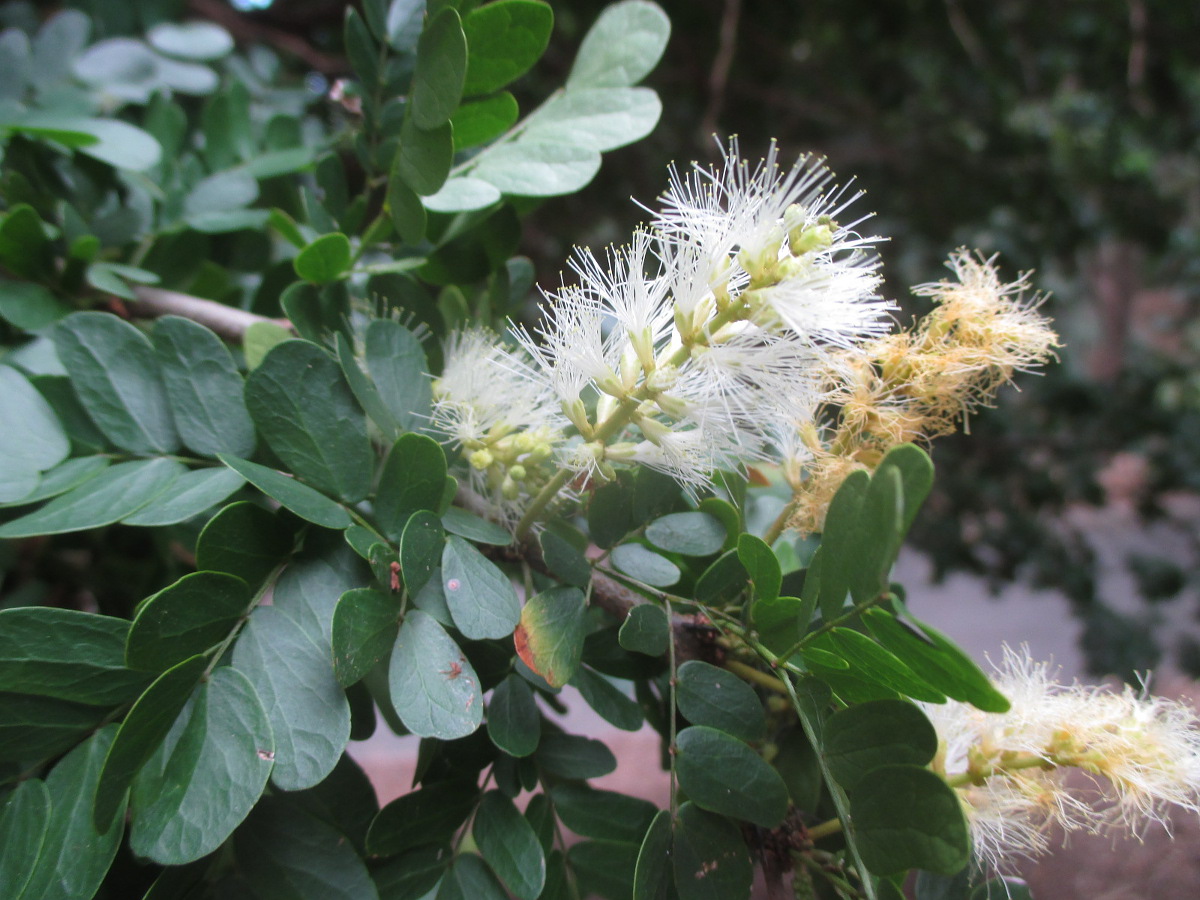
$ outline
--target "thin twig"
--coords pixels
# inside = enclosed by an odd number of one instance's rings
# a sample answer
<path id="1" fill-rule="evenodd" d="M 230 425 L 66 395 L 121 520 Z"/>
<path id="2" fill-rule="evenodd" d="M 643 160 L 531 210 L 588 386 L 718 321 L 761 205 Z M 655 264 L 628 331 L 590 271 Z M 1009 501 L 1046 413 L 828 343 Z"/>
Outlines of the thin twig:
<path id="1" fill-rule="evenodd" d="M 701 135 L 704 139 L 718 131 L 718 120 L 723 108 L 729 76 L 736 49 L 737 38 L 741 7 L 741 0 L 725 0 L 723 13 L 720 25 L 718 47 L 709 76 L 709 101 L 701 123 Z"/>
<path id="2" fill-rule="evenodd" d="M 296 57 L 315 70 L 328 74 L 338 74 L 350 71 L 346 58 L 323 53 L 310 45 L 303 37 L 275 27 L 250 20 L 219 0 L 189 0 L 188 6 L 192 12 L 225 28 L 237 40 L 244 43 L 260 42 L 268 44 L 285 53 Z"/>
<path id="3" fill-rule="evenodd" d="M 175 315 L 187 318 L 207 327 L 223 338 L 235 343 L 242 343 L 249 326 L 258 323 L 269 323 L 294 332 L 292 324 L 287 319 L 272 319 L 209 300 L 178 292 L 146 286 L 138 286 L 133 289 L 137 299 L 126 303 L 127 308 L 134 317 L 153 318 L 168 315 Z"/>

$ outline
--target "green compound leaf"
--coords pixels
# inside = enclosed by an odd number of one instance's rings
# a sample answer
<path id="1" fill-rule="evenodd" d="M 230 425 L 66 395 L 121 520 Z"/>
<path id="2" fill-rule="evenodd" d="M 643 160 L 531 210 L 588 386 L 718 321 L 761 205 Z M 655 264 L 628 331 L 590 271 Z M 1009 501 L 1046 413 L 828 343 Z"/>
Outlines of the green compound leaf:
<path id="1" fill-rule="evenodd" d="M 624 649 L 655 657 L 663 655 L 667 651 L 670 638 L 667 615 L 661 607 L 650 604 L 641 604 L 631 609 L 619 632 L 619 643 Z"/>
<path id="2" fill-rule="evenodd" d="M 510 800 L 498 791 L 489 791 L 483 798 L 476 813 L 472 833 L 484 859 L 508 890 L 521 900 L 537 900 L 545 884 L 546 876 L 546 862 L 542 848 L 532 827 Z"/>
<path id="3" fill-rule="evenodd" d="M 347 273 L 352 263 L 352 251 L 348 238 L 339 232 L 334 232 L 320 237 L 308 244 L 294 259 L 293 266 L 297 276 L 312 284 L 326 284 L 339 280 Z"/>
<path id="4" fill-rule="evenodd" d="M 887 877 L 913 868 L 951 876 L 970 862 L 969 832 L 958 795 L 939 776 L 926 769 L 910 765 L 888 765 L 874 769 L 861 778 L 851 796 L 851 814 L 854 820 L 858 846 L 865 864 L 872 873 Z"/>
<path id="5" fill-rule="evenodd" d="M 251 456 L 257 439 L 242 396 L 244 385 L 227 348 L 213 332 L 195 322 L 179 317 L 167 316 L 158 321 L 152 334 L 174 420 L 184 445 L 200 455 L 210 456 L 223 451 L 239 457 Z"/>
<path id="6" fill-rule="evenodd" d="M 459 854 L 444 877 L 436 896 L 436 900 L 508 900 L 508 894 L 492 872 L 476 854 L 467 852 Z"/>
<path id="7" fill-rule="evenodd" d="M 927 717 L 913 703 L 891 700 L 877 700 L 850 707 L 834 714 L 825 723 L 823 753 L 831 774 L 847 791 L 854 791 L 859 780 L 870 771 L 883 765 L 897 763 L 924 766 L 932 760 L 937 749 L 938 737 Z"/>
<path id="8" fill-rule="evenodd" d="M 0 460 L 4 460 L 4 469 L 24 463 L 38 473 L 53 468 L 66 459 L 70 450 L 70 442 L 52 407 L 28 380 L 15 369 L 6 365 L 0 365 L 0 422 L 7 423 L 0 431 Z M 21 499 L 19 494 L 11 499 Z"/>
<path id="9" fill-rule="evenodd" d="M 69 459 L 47 472 L 43 472 L 35 490 L 31 493 L 26 493 L 11 502 L 0 503 L 0 507 L 33 504 L 55 497 L 89 480 L 109 466 L 111 461 L 105 456 L 88 456 Z"/>
<path id="10" fill-rule="evenodd" d="M 538 537 L 545 563 L 551 574 L 567 584 L 582 588 L 586 588 L 591 579 L 592 569 L 586 555 L 588 543 L 587 537 L 568 523 L 557 521 L 549 524 Z"/>
<path id="11" fill-rule="evenodd" d="M 617 763 L 611 751 L 603 742 L 575 735 L 556 733 L 547 733 L 542 736 L 539 747 L 534 757 L 540 766 L 553 775 L 572 780 L 584 780 L 601 777 L 615 771 Z"/>
<path id="12" fill-rule="evenodd" d="M 824 619 L 833 619 L 841 612 L 859 561 L 858 524 L 861 510 L 871 480 L 865 471 L 855 471 L 845 479 L 830 503 L 826 518 L 820 549 L 821 559 L 819 605 Z"/>
<path id="13" fill-rule="evenodd" d="M 389 670 L 389 686 L 396 712 L 409 730 L 419 736 L 452 740 L 472 734 L 482 722 L 483 700 L 479 679 L 465 655 L 435 619 L 420 610 L 412 610 L 406 615 L 392 652 Z"/>
<path id="14" fill-rule="evenodd" d="M 671 861 L 673 837 L 671 823 L 671 813 L 667 810 L 658 810 L 645 834 L 638 855 L 635 871 L 632 900 L 671 900 L 675 894 Z"/>
<path id="15" fill-rule="evenodd" d="M 480 156 L 478 162 L 470 173 L 472 177 L 492 184 L 502 193 L 516 196 L 547 197 L 573 193 L 590 183 L 599 169 L 601 161 L 600 152 L 587 147 L 544 140 L 519 140 L 511 143 L 496 145 Z"/>
<path id="16" fill-rule="evenodd" d="M 341 832 L 282 798 L 272 797 L 259 804 L 234 835 L 234 846 L 239 866 L 257 897 L 267 900 L 376 900 L 378 893 L 363 861 Z"/>
<path id="17" fill-rule="evenodd" d="M 113 824 L 116 811 L 124 805 L 127 792 L 137 772 L 151 757 L 166 737 L 204 672 L 207 661 L 203 656 L 193 656 L 164 672 L 136 702 L 121 725 L 106 755 L 98 783 L 93 808 L 93 823 L 100 833 L 106 833 Z"/>
<path id="18" fill-rule="evenodd" d="M 400 608 L 397 597 L 372 588 L 362 588 L 349 591 L 341 595 L 334 613 L 332 625 L 332 646 L 334 670 L 338 681 L 344 688 L 356 683 L 389 654 L 398 633 Z"/>
<path id="19" fill-rule="evenodd" d="M 266 709 L 274 741 L 274 764 L 271 781 L 282 790 L 301 790 L 319 784 L 333 769 L 350 739 L 350 709 L 346 696 L 335 677 L 328 637 L 311 622 L 306 628 L 277 606 L 256 608 L 234 647 L 232 666 L 245 676 Z"/>
<path id="20" fill-rule="evenodd" d="M 365 354 L 368 371 L 377 388 L 380 398 L 403 428 L 408 431 L 418 431 L 426 424 L 432 403 L 431 380 L 427 377 L 428 363 L 420 342 L 409 329 L 391 320 L 377 319 L 368 324 L 365 340 Z"/>
<path id="21" fill-rule="evenodd" d="M 812 644 L 812 649 L 824 649 L 849 662 L 852 676 L 880 684 L 918 700 L 934 703 L 944 702 L 945 695 L 933 688 L 900 659 L 866 635 L 848 628 L 837 628 Z"/>
<path id="22" fill-rule="evenodd" d="M 617 546 L 610 555 L 613 565 L 620 571 L 645 584 L 657 587 L 670 587 L 678 582 L 682 574 L 678 566 L 664 557 L 637 543 L 630 543 Z"/>
<path id="23" fill-rule="evenodd" d="M 393 170 L 388 180 L 385 207 L 397 232 L 405 243 L 411 245 L 419 244 L 424 238 L 427 227 L 426 205 L 414 190 L 403 181 L 394 167 L 399 160 L 398 153 L 393 163 Z M 440 190 L 436 196 L 440 196 Z"/>
<path id="24" fill-rule="evenodd" d="M 811 615 L 811 608 L 798 598 L 777 596 L 770 599 L 761 599 L 754 602 L 751 608 L 752 621 L 761 641 L 768 649 L 777 654 L 782 654 L 793 648 L 807 629 L 806 613 Z"/>
<path id="25" fill-rule="evenodd" d="M 513 757 L 524 757 L 533 753 L 538 747 L 540 735 L 540 714 L 531 689 L 520 675 L 511 673 L 495 688 L 487 708 L 487 728 L 489 736 L 496 746 Z"/>
<path id="26" fill-rule="evenodd" d="M 480 790 L 472 780 L 461 779 L 434 783 L 404 795 L 386 805 L 371 822 L 365 846 L 370 854 L 378 856 L 390 856 L 424 844 L 437 844 L 449 841 L 478 804 Z"/>
<path id="27" fill-rule="evenodd" d="M 370 569 L 344 541 L 342 534 L 308 534 L 304 553 L 287 567 L 278 579 L 273 594 L 274 607 L 282 610 L 302 627 L 306 634 L 315 641 L 322 642 L 328 651 L 332 632 L 332 621 L 338 600 L 344 592 L 370 582 Z"/>
<path id="28" fill-rule="evenodd" d="M 84 408 L 103 434 L 118 447 L 137 453 L 173 453 L 180 445 L 158 359 L 150 340 L 135 327 L 111 314 L 95 312 L 81 312 L 69 316 L 57 324 L 52 334 L 56 351 Z"/>
<path id="29" fill-rule="evenodd" d="M 26 331 L 38 331 L 67 316 L 71 311 L 70 307 L 57 298 L 48 288 L 33 282 L 0 280 L 0 317 L 17 328 Z"/>
<path id="30" fill-rule="evenodd" d="M 64 494 L 55 498 L 40 509 L 0 526 L 0 538 L 17 538 L 80 531 L 112 524 L 133 514 L 170 488 L 187 469 L 175 460 L 161 458 L 117 463 Z"/>
<path id="31" fill-rule="evenodd" d="M 904 506 L 903 488 L 899 471 L 893 466 L 875 471 L 863 500 L 858 523 L 857 558 L 849 583 L 851 595 L 856 604 L 866 603 L 878 597 L 887 590 L 890 572 L 903 539 L 902 523 Z"/>
<path id="32" fill-rule="evenodd" d="M 681 806 L 674 824 L 672 863 L 675 884 L 681 900 L 745 900 L 749 899 L 753 876 L 753 866 L 739 829 L 726 818 L 706 812 L 689 801 Z"/>
<path id="33" fill-rule="evenodd" d="M 777 772 L 746 744 L 723 732 L 704 726 L 692 726 L 681 731 L 677 738 L 676 768 L 680 786 L 693 802 L 704 809 L 749 821 L 766 828 L 777 826 L 786 814 L 788 805 L 787 788 Z"/>
<path id="34" fill-rule="evenodd" d="M 122 524 L 147 527 L 156 527 L 180 523 L 198 516 L 222 502 L 242 488 L 246 480 L 233 471 L 226 469 L 208 468 L 188 471 L 180 475 L 171 485 L 169 490 L 162 493 L 131 515 L 125 517 L 121 520 Z"/>
<path id="35" fill-rule="evenodd" d="M 398 857 L 372 869 L 372 877 L 383 900 L 419 900 L 435 889 L 454 857 L 447 845 L 428 844 L 404 853 Z"/>
<path id="36" fill-rule="evenodd" d="M 641 728 L 644 718 L 641 708 L 636 701 L 631 698 L 601 675 L 585 666 L 580 666 L 569 683 L 578 690 L 586 703 L 606 721 L 618 729 L 626 731 L 636 731 Z"/>
<path id="37" fill-rule="evenodd" d="M 708 556 L 721 551 L 726 539 L 725 528 L 719 520 L 703 512 L 683 512 L 670 514 L 655 520 L 646 527 L 645 535 L 648 541 L 661 550 L 692 556 Z"/>
<path id="38" fill-rule="evenodd" d="M 635 843 L 600 841 L 582 841 L 570 847 L 567 854 L 567 859 L 577 881 L 580 894 L 589 897 L 609 897 L 622 898 L 629 897 L 633 883 L 639 846 Z"/>
<path id="39" fill-rule="evenodd" d="M 191 657 L 205 652 L 221 642 L 247 611 L 251 598 L 250 588 L 241 578 L 221 572 L 200 571 L 185 576 L 172 585 L 146 599 L 141 606 L 129 630 L 125 648 L 125 660 L 131 668 L 161 672 Z"/>
<path id="40" fill-rule="evenodd" d="M 759 537 L 749 534 L 738 535 L 737 549 L 738 557 L 754 585 L 754 595 L 757 601 L 773 601 L 779 597 L 782 581 L 782 573 L 778 559 L 769 545 Z"/>
<path id="41" fill-rule="evenodd" d="M 657 123 L 662 111 L 662 103 L 655 91 L 647 88 L 621 88 L 575 89 L 553 96 L 530 116 L 520 139 L 559 141 L 601 152 L 605 152 L 630 144 L 648 135 Z"/>
<path id="42" fill-rule="evenodd" d="M 99 731 L 58 762 L 47 777 L 45 783 L 52 812 L 36 865 L 21 897 L 42 900 L 68 900 L 95 896 L 121 843 L 123 829 L 115 826 L 101 836 L 92 822 L 92 806 L 103 762 L 118 729 L 114 724 Z M 119 822 L 125 810 L 123 801 L 113 817 Z"/>
<path id="43" fill-rule="evenodd" d="M 602 486 L 595 491 L 588 506 L 588 530 L 594 542 L 603 549 L 609 549 L 618 544 L 635 525 L 633 510 L 633 491 L 631 485 L 619 479 Z"/>
<path id="44" fill-rule="evenodd" d="M 296 340 L 276 345 L 247 380 L 246 397 L 248 409 L 266 442 L 293 472 L 318 488 L 352 503 L 363 500 L 370 491 L 374 457 L 367 434 L 365 417 L 354 398 L 337 363 L 321 349 L 306 341 Z"/>
<path id="45" fill-rule="evenodd" d="M 611 791 L 597 790 L 584 785 L 565 783 L 553 786 L 551 793 L 555 808 L 563 824 L 581 837 L 640 844 L 658 811 L 654 804 L 646 800 Z"/>
<path id="46" fill-rule="evenodd" d="M 863 619 L 870 631 L 882 645 L 921 674 L 923 680 L 953 699 L 970 703 L 980 710 L 999 713 L 1008 711 L 1010 703 L 991 683 L 987 676 L 970 657 L 942 633 L 923 623 L 917 622 L 923 633 L 918 634 L 891 614 L 880 609 L 866 611 Z"/>
<path id="47" fill-rule="evenodd" d="M 552 687 L 562 687 L 572 678 L 580 664 L 586 632 L 586 605 L 582 591 L 572 587 L 558 587 L 542 592 L 529 600 L 519 614 L 520 622 L 514 634 L 516 650 L 522 661 Z"/>
<path id="48" fill-rule="evenodd" d="M 349 514 L 343 506 L 320 492 L 274 469 L 244 460 L 221 454 L 220 461 L 263 492 L 303 519 L 326 528 L 341 530 L 353 524 Z"/>
<path id="49" fill-rule="evenodd" d="M 13 897 L 19 900 L 26 885 L 34 873 L 50 825 L 51 803 L 47 787 L 41 780 L 34 778 L 19 783 L 8 797 L 0 812 L 0 882 Z"/>
<path id="50" fill-rule="evenodd" d="M 504 638 L 509 636 L 522 618 L 520 601 L 510 580 L 471 544 L 457 536 L 449 536 L 442 554 L 442 585 L 448 605 L 456 627 L 469 639 Z"/>
<path id="51" fill-rule="evenodd" d="M 405 586 L 412 595 L 419 595 L 440 564 L 446 537 L 440 519 L 435 513 L 421 510 L 410 515 L 400 537 L 399 560 Z"/>
<path id="52" fill-rule="evenodd" d="M 406 118 L 400 134 L 400 146 L 391 171 L 391 177 L 400 179 L 416 193 L 423 196 L 436 194 L 446 180 L 453 162 L 454 148 L 453 128 L 450 122 L 445 122 L 434 128 L 428 130 L 418 127 L 411 118 Z"/>
<path id="53" fill-rule="evenodd" d="M 468 48 L 461 21 L 457 11 L 447 5 L 428 20 L 418 42 L 416 64 L 412 82 L 411 99 L 413 120 L 417 126 L 426 129 L 436 128 L 446 122 L 457 107 L 462 97 L 468 58 Z"/>
<path id="54" fill-rule="evenodd" d="M 391 451 L 380 476 L 375 498 L 376 521 L 390 541 L 400 541 L 411 516 L 421 510 L 436 512 L 441 504 L 447 471 L 447 465 L 444 452 L 439 444 L 428 436 L 410 433 L 399 436 Z"/>
<path id="55" fill-rule="evenodd" d="M 79 611 L 47 607 L 17 607 L 0 611 L 0 691 L 54 698 L 95 706 L 116 706 L 134 698 L 150 679 L 146 674 L 125 669 L 124 648 L 130 624 L 122 619 Z"/>
<path id="56" fill-rule="evenodd" d="M 752 688 L 733 673 L 698 660 L 690 660 L 679 667 L 677 674 L 676 700 L 681 713 L 693 724 L 712 727 L 744 741 L 761 740 L 767 727 L 762 703 Z"/>
<path id="57" fill-rule="evenodd" d="M 226 666 L 217 668 L 208 680 L 196 689 L 159 748 L 134 779 L 131 802 L 130 846 L 134 853 L 164 865 L 181 865 L 206 856 L 222 844 L 254 806 L 266 785 L 274 756 L 274 746 L 267 714 L 249 682 L 238 671 Z"/>
<path id="58" fill-rule="evenodd" d="M 82 740 L 107 717 L 108 709 L 39 696 L 0 692 L 0 762 L 15 762 L 23 765 L 32 760 L 42 760 L 65 752 Z"/>
<path id="59" fill-rule="evenodd" d="M 512 534 L 503 527 L 457 507 L 450 507 L 441 517 L 442 524 L 446 531 L 474 542 L 499 546 L 506 546 L 512 543 Z"/>
<path id="60" fill-rule="evenodd" d="M 255 504 L 244 501 L 227 506 L 211 519 L 201 532 L 196 545 L 197 569 L 222 572 L 238 576 L 254 591 L 275 568 L 290 555 L 293 545 L 293 535 L 282 524 L 276 514 Z"/>
<path id="61" fill-rule="evenodd" d="M 519 106 L 511 93 L 503 92 L 465 104 L 458 108 L 452 117 L 454 151 L 457 152 L 486 143 L 507 131 L 516 121 L 519 115 Z"/>
<path id="62" fill-rule="evenodd" d="M 907 532 L 933 484 L 934 472 L 933 464 L 928 455 L 923 449 L 911 443 L 898 445 L 889 450 L 877 468 L 876 473 L 893 467 L 898 473 L 902 482 L 903 512 L 901 524 L 902 534 Z"/>
<path id="63" fill-rule="evenodd" d="M 449 179 L 437 193 L 424 199 L 424 207 L 431 211 L 447 213 L 452 212 L 464 212 L 482 210 L 500 201 L 502 196 L 500 190 L 490 182 L 468 177 L 454 177 Z"/>
<path id="64" fill-rule="evenodd" d="M 587 34 L 579 50 L 567 82 L 568 92 L 581 88 L 624 87 L 636 84 L 654 68 L 662 54 L 670 34 L 670 20 L 656 4 L 642 0 L 625 0 L 607 7 Z"/>
<path id="65" fill-rule="evenodd" d="M 550 5 L 532 0 L 500 0 L 475 9 L 463 19 L 462 24 L 469 50 L 463 94 L 467 96 L 490 93 L 505 86 L 529 70 L 545 51 L 553 26 L 554 17 Z"/>

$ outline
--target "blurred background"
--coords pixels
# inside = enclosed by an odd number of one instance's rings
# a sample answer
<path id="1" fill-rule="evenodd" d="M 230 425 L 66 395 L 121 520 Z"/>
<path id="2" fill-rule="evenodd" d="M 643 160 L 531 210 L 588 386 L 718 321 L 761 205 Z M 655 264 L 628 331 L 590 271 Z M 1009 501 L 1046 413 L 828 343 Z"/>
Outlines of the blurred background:
<path id="1" fill-rule="evenodd" d="M 890 294 L 902 304 L 901 320 L 922 312 L 907 286 L 943 277 L 942 260 L 960 245 L 998 254 L 1007 278 L 1029 269 L 1065 341 L 1060 363 L 1003 391 L 999 405 L 970 418 L 969 433 L 941 440 L 932 448 L 938 479 L 897 572 L 913 606 L 977 654 L 996 654 L 1002 641 L 1030 641 L 1035 657 L 1053 657 L 1069 676 L 1134 678 L 1151 667 L 1164 672 L 1168 692 L 1188 692 L 1200 668 L 1200 332 L 1196 314 L 1200 293 L 1200 8 L 1177 0 L 891 0 L 658 0 L 673 21 L 673 35 L 664 60 L 647 81 L 664 98 L 664 118 L 650 138 L 607 156 L 598 178 L 581 193 L 527 208 L 521 252 L 533 259 L 541 285 L 553 289 L 573 244 L 599 246 L 625 240 L 644 214 L 631 197 L 649 205 L 665 186 L 667 164 L 719 158 L 716 136 L 739 135 L 744 155 L 756 159 L 775 138 L 785 159 L 812 151 L 867 194 L 859 208 L 876 212 Z M 348 71 L 340 39 L 345 0 L 138 0 L 122 5 L 135 32 L 145 9 L 164 16 L 179 10 L 220 22 L 242 43 L 264 42 L 290 63 L 319 111 L 328 87 Z M 1118 883 L 1082 842 L 1040 896 L 1187 896 L 1198 879 L 1195 834 L 1166 849 L 1150 848 L 1143 869 Z M 554 0 L 556 31 L 543 62 L 515 86 L 523 112 L 534 108 L 565 76 L 580 39 L 607 0 Z M 74 0 L 65 4 L 99 12 L 115 33 L 124 27 L 111 0 Z"/>

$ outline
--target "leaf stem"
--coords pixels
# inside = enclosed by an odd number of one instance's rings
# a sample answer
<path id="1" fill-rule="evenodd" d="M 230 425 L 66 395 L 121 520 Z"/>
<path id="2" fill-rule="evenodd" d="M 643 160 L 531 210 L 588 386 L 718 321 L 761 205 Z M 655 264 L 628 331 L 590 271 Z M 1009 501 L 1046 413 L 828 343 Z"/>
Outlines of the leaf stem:
<path id="1" fill-rule="evenodd" d="M 784 531 L 789 521 L 799 505 L 799 498 L 794 496 L 791 500 L 787 502 L 779 514 L 764 534 L 763 539 L 769 546 L 773 546 Z"/>
<path id="2" fill-rule="evenodd" d="M 217 647 L 212 650 L 213 656 L 202 675 L 200 680 L 206 680 L 217 666 L 226 651 L 263 598 L 268 590 L 272 589 L 279 576 L 287 564 L 287 559 L 277 564 L 256 592 L 242 615 L 237 621 L 228 634 Z"/>
<path id="3" fill-rule="evenodd" d="M 844 613 L 824 623 L 818 628 L 808 633 L 782 654 L 780 654 L 780 658 L 787 660 L 810 644 L 815 639 L 841 625 L 859 616 L 868 609 L 894 597 L 894 593 L 886 592 L 854 605 Z"/>
<path id="4" fill-rule="evenodd" d="M 677 731 L 677 671 L 675 642 L 672 635 L 668 642 L 668 662 L 669 666 L 668 695 L 668 722 L 669 734 L 668 753 L 670 768 L 670 790 L 669 803 L 672 821 L 677 817 L 678 809 L 676 762 L 677 749 L 676 745 Z M 668 623 L 671 622 L 673 612 L 670 600 L 664 596 L 662 600 Z"/>
<path id="5" fill-rule="evenodd" d="M 723 665 L 725 669 L 737 675 L 744 680 L 752 682 L 768 690 L 786 695 L 787 689 L 783 682 L 778 678 L 737 660 L 726 660 Z"/>

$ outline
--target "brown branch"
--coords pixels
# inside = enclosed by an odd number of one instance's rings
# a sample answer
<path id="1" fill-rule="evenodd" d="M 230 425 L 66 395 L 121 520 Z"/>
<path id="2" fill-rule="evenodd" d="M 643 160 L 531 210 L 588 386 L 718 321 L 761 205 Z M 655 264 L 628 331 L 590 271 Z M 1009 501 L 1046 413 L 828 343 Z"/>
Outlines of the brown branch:
<path id="1" fill-rule="evenodd" d="M 238 41 L 244 43 L 262 42 L 270 45 L 283 52 L 298 58 L 313 69 L 326 74 L 340 74 L 349 71 L 349 66 L 344 58 L 323 53 L 310 45 L 301 37 L 283 30 L 249 20 L 220 0 L 189 0 L 188 5 L 191 12 L 223 27 Z"/>
<path id="2" fill-rule="evenodd" d="M 700 139 L 706 140 L 717 131 L 719 117 L 723 108 L 729 76 L 736 48 L 738 28 L 741 9 L 741 0 L 725 0 L 723 13 L 720 26 L 718 47 L 709 76 L 709 103 L 702 119 Z"/>
<path id="3" fill-rule="evenodd" d="M 138 286 L 133 289 L 138 299 L 125 303 L 131 316 L 145 318 L 155 318 L 167 315 L 176 315 L 189 319 L 207 327 L 221 337 L 234 343 L 240 343 L 244 340 L 247 329 L 255 323 L 270 323 L 294 332 L 292 324 L 287 319 L 273 319 L 228 306 L 217 302 L 173 291 L 145 286 Z"/>

